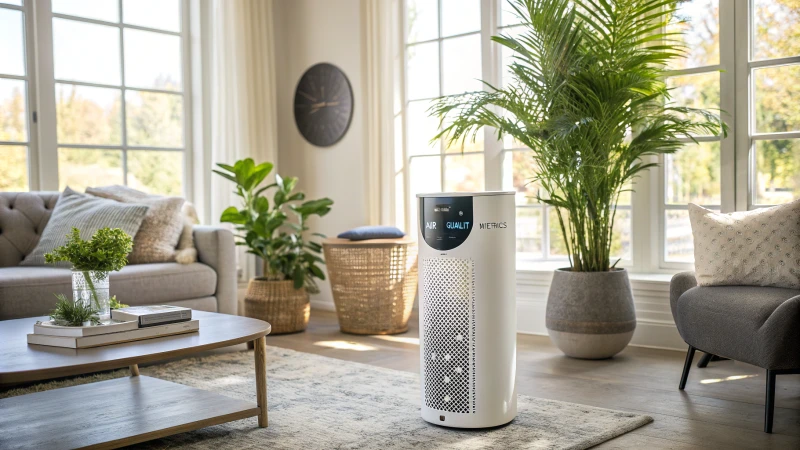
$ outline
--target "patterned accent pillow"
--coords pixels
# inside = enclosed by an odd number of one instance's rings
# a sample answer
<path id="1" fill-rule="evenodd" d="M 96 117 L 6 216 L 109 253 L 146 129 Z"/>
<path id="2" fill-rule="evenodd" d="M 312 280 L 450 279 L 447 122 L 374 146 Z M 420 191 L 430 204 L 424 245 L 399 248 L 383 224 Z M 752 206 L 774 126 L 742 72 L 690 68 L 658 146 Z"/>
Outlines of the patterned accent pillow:
<path id="1" fill-rule="evenodd" d="M 720 285 L 738 285 L 769 286 L 800 289 L 800 199 L 787 204 L 750 211 L 727 214 L 717 213 L 689 203 L 689 214 L 694 240 L 695 270 L 698 284 L 703 286 Z"/>
<path id="2" fill-rule="evenodd" d="M 44 255 L 65 244 L 67 239 L 67 235 L 73 227 L 79 228 L 82 239 L 87 240 L 91 238 L 97 230 L 107 227 L 121 229 L 130 236 L 135 236 L 148 210 L 147 205 L 135 204 L 124 204 L 114 201 L 76 192 L 67 187 L 61 195 L 56 205 L 36 247 L 19 265 L 24 266 L 46 266 Z M 71 264 L 67 262 L 59 262 L 54 266 L 71 268 Z"/>
<path id="3" fill-rule="evenodd" d="M 86 192 L 93 195 L 118 201 L 117 202 L 142 204 L 150 206 L 134 239 L 133 251 L 128 255 L 129 264 L 141 264 L 167 262 L 175 261 L 177 246 L 184 226 L 182 210 L 185 199 L 178 197 L 167 197 L 148 194 L 123 185 L 105 186 L 106 187 L 87 188 Z"/>

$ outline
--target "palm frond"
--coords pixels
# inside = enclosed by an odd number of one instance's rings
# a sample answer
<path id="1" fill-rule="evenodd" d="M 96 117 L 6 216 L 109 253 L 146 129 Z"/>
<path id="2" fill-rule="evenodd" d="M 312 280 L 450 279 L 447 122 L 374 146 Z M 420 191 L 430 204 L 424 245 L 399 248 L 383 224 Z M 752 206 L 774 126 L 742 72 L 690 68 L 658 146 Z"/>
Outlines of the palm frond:
<path id="1" fill-rule="evenodd" d="M 530 154 L 537 171 L 531 179 L 549 194 L 540 201 L 555 208 L 573 270 L 592 271 L 609 270 L 616 206 L 621 192 L 629 190 L 634 179 L 655 165 L 644 161 L 651 156 L 673 153 L 683 146 L 681 139 L 702 135 L 726 135 L 727 127 L 716 112 L 674 105 L 665 81 L 665 69 L 672 60 L 685 56 L 687 50 L 676 33 L 666 31 L 666 26 L 677 9 L 677 0 L 509 0 L 512 9 L 522 19 L 524 30 L 517 36 L 502 35 L 493 37 L 493 41 L 515 53 L 510 68 L 512 82 L 507 86 L 497 87 L 487 84 L 484 91 L 437 99 L 428 112 L 440 118 L 441 131 L 434 139 L 443 137 L 451 143 L 473 139 L 478 129 L 487 125 L 496 129 L 498 137 L 511 136 L 531 149 Z"/>

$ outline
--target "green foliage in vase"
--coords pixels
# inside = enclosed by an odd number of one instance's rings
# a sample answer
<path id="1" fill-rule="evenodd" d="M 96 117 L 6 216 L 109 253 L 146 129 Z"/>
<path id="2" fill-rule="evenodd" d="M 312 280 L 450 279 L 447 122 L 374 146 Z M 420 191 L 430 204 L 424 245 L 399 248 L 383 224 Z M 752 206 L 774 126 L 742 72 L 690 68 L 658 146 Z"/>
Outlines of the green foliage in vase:
<path id="1" fill-rule="evenodd" d="M 320 243 L 305 239 L 304 235 L 308 230 L 307 221 L 312 216 L 324 216 L 330 211 L 333 201 L 328 198 L 306 201 L 303 192 L 293 192 L 298 180 L 295 176 L 283 178 L 275 174 L 276 183 L 260 186 L 273 169 L 273 164 L 268 162 L 256 165 L 252 159 L 248 158 L 236 162 L 233 166 L 225 164 L 217 164 L 222 170 L 213 171 L 236 184 L 235 194 L 243 199 L 239 208 L 232 206 L 223 211 L 220 221 L 235 224 L 237 232 L 238 245 L 248 246 L 248 252 L 257 256 L 263 261 L 265 278 L 271 280 L 293 280 L 294 289 L 305 287 L 311 292 L 319 292 L 314 278 L 325 280 L 325 274 L 317 264 L 325 264 L 320 255 L 322 248 Z M 274 189 L 271 205 L 264 192 Z M 319 233 L 313 235 L 325 237 Z"/>
<path id="2" fill-rule="evenodd" d="M 93 308 L 90 304 L 80 301 L 74 302 L 62 294 L 54 294 L 58 301 L 54 309 L 50 314 L 50 318 L 56 322 L 56 324 L 64 326 L 80 326 L 89 321 L 93 326 L 100 323 L 98 315 L 98 310 Z"/>
<path id="3" fill-rule="evenodd" d="M 99 230 L 87 241 L 81 239 L 80 232 L 77 228 L 73 227 L 64 246 L 57 248 L 45 255 L 45 261 L 50 264 L 65 261 L 70 262 L 75 270 L 108 272 L 121 270 L 127 263 L 127 256 L 133 248 L 133 239 L 120 229 L 103 228 Z"/>
<path id="4" fill-rule="evenodd" d="M 510 0 L 511 7 L 522 20 L 522 32 L 518 37 L 494 36 L 492 40 L 514 52 L 514 62 L 509 66 L 513 81 L 501 89 L 490 85 L 483 91 L 437 99 L 430 111 L 442 120 L 442 130 L 436 138 L 445 136 L 451 144 L 471 140 L 482 126 L 495 127 L 499 138 L 509 135 L 529 148 L 536 172 L 532 180 L 548 194 L 537 199 L 555 208 L 572 269 L 576 271 L 607 271 L 616 266 L 610 260 L 616 206 L 620 195 L 642 171 L 657 165 L 653 157 L 674 152 L 684 145 L 679 139 L 695 136 L 727 134 L 727 128 L 718 115 L 710 111 L 679 106 L 670 102 L 670 91 L 665 82 L 667 63 L 685 54 L 687 48 L 666 27 L 677 6 L 677 0 Z"/>
<path id="5" fill-rule="evenodd" d="M 122 303 L 117 300 L 116 295 L 113 295 L 109 300 L 110 309 L 117 309 L 126 308 L 130 306 Z"/>

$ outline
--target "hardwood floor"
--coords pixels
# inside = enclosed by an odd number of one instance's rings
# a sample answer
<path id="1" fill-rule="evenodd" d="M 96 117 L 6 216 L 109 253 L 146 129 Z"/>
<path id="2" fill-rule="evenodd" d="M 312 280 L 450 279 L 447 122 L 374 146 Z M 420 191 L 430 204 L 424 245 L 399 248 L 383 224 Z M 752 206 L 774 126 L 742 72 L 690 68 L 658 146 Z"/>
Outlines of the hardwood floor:
<path id="1" fill-rule="evenodd" d="M 599 446 L 605 449 L 666 449 L 711 448 L 800 449 L 800 375 L 782 375 L 778 377 L 774 431 L 771 435 L 763 433 L 765 377 L 764 370 L 734 361 L 711 362 L 704 370 L 692 366 L 685 392 L 677 390 L 685 352 L 629 347 L 614 359 L 602 361 L 585 361 L 565 357 L 552 345 L 547 337 L 519 334 L 518 339 L 518 393 L 539 397 L 647 414 L 654 418 L 655 422 Z M 267 336 L 267 345 L 275 346 L 388 368 L 415 372 L 419 371 L 419 355 L 417 319 L 413 317 L 411 329 L 405 334 L 390 336 L 361 336 L 344 334 L 339 331 L 335 312 L 313 310 L 308 331 L 296 334 Z M 701 355 L 699 351 L 695 358 L 695 365 Z"/>

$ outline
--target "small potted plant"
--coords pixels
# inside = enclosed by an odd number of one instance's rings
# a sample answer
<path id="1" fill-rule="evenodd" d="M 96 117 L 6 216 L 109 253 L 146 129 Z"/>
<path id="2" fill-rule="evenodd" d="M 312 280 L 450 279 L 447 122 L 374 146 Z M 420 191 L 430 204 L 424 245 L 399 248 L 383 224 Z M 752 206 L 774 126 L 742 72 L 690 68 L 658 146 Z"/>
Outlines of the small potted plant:
<path id="1" fill-rule="evenodd" d="M 245 300 L 245 316 L 267 320 L 272 326 L 272 334 L 277 334 L 302 331 L 307 327 L 310 311 L 309 292 L 318 293 L 316 279 L 324 280 L 325 276 L 319 265 L 325 264 L 320 255 L 322 248 L 318 242 L 306 240 L 304 235 L 308 230 L 307 221 L 312 215 L 323 216 L 330 211 L 333 201 L 328 198 L 306 201 L 303 192 L 293 192 L 298 180 L 295 176 L 283 178 L 276 174 L 276 182 L 260 187 L 273 168 L 273 164 L 268 162 L 256 165 L 251 158 L 237 161 L 234 165 L 217 164 L 222 170 L 213 171 L 236 184 L 236 193 L 242 200 L 240 208 L 232 206 L 223 211 L 220 221 L 234 224 L 237 231 L 237 245 L 243 245 L 248 248 L 247 252 L 260 258 L 263 264 L 263 276 L 250 280 Z M 270 190 L 274 190 L 271 204 L 265 193 Z"/>
<path id="2" fill-rule="evenodd" d="M 111 298 L 109 294 L 109 272 L 121 270 L 127 263 L 126 257 L 132 249 L 133 243 L 132 238 L 120 229 L 103 228 L 97 231 L 89 241 L 81 239 L 80 231 L 73 227 L 66 244 L 45 255 L 45 261 L 49 264 L 65 261 L 72 264 L 72 276 L 73 302 L 83 304 L 81 311 L 88 309 L 93 310 L 99 321 L 109 320 L 111 303 L 116 302 L 116 298 Z M 54 313 L 67 310 L 62 295 Z M 54 320 L 60 320 L 53 316 Z"/>

